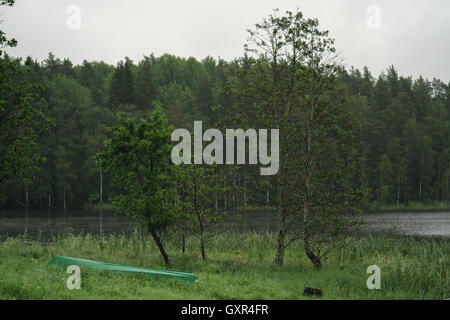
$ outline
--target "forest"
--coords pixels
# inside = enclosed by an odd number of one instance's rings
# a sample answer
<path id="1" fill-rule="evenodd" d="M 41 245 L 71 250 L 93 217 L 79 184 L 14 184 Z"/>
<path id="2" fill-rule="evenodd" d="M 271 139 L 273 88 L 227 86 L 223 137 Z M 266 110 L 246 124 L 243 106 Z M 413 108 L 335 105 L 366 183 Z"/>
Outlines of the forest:
<path id="1" fill-rule="evenodd" d="M 229 87 L 230 81 L 242 67 L 237 60 L 229 61 L 208 57 L 200 61 L 192 57 L 187 59 L 167 54 L 157 57 L 151 54 L 136 62 L 126 58 L 114 66 L 103 62 L 85 61 L 80 65 L 75 65 L 68 59 L 60 59 L 50 53 L 45 61 L 39 62 L 30 57 L 18 63 L 23 81 L 32 85 L 32 102 L 40 107 L 51 122 L 47 131 L 40 134 L 37 143 L 38 153 L 44 160 L 38 173 L 30 177 L 19 175 L 0 185 L 0 202 L 2 207 L 15 208 L 82 207 L 98 203 L 100 195 L 101 172 L 92 156 L 104 150 L 104 142 L 110 135 L 108 128 L 118 123 L 117 113 L 122 113 L 134 118 L 143 118 L 157 106 L 161 106 L 173 127 L 191 129 L 195 120 L 202 120 L 205 127 L 237 127 L 242 124 L 234 107 L 239 98 Z M 449 139 L 450 129 L 450 85 L 437 80 L 400 76 L 393 65 L 379 76 L 375 76 L 366 67 L 362 70 L 350 68 L 340 70 L 339 81 L 348 93 L 347 107 L 356 119 L 359 163 L 352 183 L 369 190 L 364 199 L 366 207 L 388 204 L 397 205 L 413 202 L 449 201 L 450 159 Z M 245 178 L 249 173 L 243 168 L 224 173 L 227 190 L 221 204 L 233 208 L 271 206 L 274 194 L 270 188 L 257 188 L 254 181 Z M 116 189 L 110 187 L 108 174 L 103 177 L 103 196 L 106 201 L 116 194 Z M 5 60 L 16 60 L 6 55 Z"/>

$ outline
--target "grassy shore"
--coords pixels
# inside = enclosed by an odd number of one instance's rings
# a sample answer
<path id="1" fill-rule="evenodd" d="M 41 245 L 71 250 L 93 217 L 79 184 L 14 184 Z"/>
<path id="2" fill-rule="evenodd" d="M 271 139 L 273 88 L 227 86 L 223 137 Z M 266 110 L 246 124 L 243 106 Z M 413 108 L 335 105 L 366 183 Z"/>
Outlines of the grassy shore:
<path id="1" fill-rule="evenodd" d="M 346 248 L 333 252 L 328 258 L 320 272 L 314 269 L 301 250 L 301 243 L 297 243 L 287 250 L 285 266 L 281 268 L 273 264 L 276 235 L 271 233 L 220 234 L 207 247 L 208 260 L 204 261 L 200 258 L 196 241 L 189 241 L 187 251 L 184 256 L 174 244 L 169 244 L 169 251 L 173 257 L 173 270 L 193 272 L 200 279 L 195 285 L 175 280 L 169 281 L 154 279 L 141 275 L 130 275 L 81 269 L 82 290 L 68 290 L 66 286 L 68 275 L 63 268 L 45 265 L 55 256 L 61 255 L 163 269 L 163 262 L 152 240 L 139 234 L 110 236 L 102 238 L 90 235 L 55 238 L 49 243 L 31 241 L 21 238 L 9 238 L 0 243 L 0 299 L 306 299 L 302 295 L 303 287 L 310 286 L 324 290 L 324 299 L 439 299 L 450 298 L 449 272 L 450 268 L 450 239 L 420 239 L 382 235 L 355 237 Z M 381 290 L 367 290 L 366 283 L 368 276 L 367 267 L 374 264 L 381 268 Z"/>
<path id="2" fill-rule="evenodd" d="M 409 211 L 407 212 L 416 211 L 422 211 L 426 212 L 435 211 L 450 211 L 450 203 L 446 201 L 433 201 L 429 202 L 410 202 L 407 204 L 398 204 L 400 205 L 392 204 L 386 204 L 380 205 L 376 204 L 372 204 L 367 211 L 372 212 L 396 212 Z"/>
<path id="3" fill-rule="evenodd" d="M 427 212 L 434 211 L 450 211 L 450 202 L 446 201 L 416 202 L 412 201 L 406 204 L 402 203 L 398 205 L 396 204 L 385 204 L 371 203 L 365 211 L 370 212 L 391 212 L 414 211 L 423 211 Z M 105 203 L 101 205 L 97 204 L 86 204 L 84 209 L 93 210 L 97 210 L 101 209 L 110 211 L 115 209 L 114 205 L 109 203 Z M 247 212 L 275 212 L 278 210 L 276 208 L 264 206 L 252 206 L 246 208 Z"/>

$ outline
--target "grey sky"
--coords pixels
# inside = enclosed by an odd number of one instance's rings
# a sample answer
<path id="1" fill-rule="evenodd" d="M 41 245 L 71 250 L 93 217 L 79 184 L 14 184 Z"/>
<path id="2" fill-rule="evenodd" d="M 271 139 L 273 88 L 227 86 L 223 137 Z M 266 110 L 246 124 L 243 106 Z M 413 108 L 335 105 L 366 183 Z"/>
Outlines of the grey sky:
<path id="1" fill-rule="evenodd" d="M 19 42 L 19 47 L 8 51 L 11 55 L 24 57 L 29 55 L 42 61 L 51 50 L 59 58 L 69 57 L 75 64 L 86 60 L 102 60 L 109 63 L 115 63 L 126 56 L 138 62 L 144 54 L 154 53 L 158 56 L 164 52 L 186 57 L 193 56 L 200 59 L 208 55 L 230 60 L 241 55 L 243 45 L 247 37 L 246 29 L 250 28 L 277 7 L 282 11 L 300 8 L 306 16 L 318 18 L 323 28 L 328 29 L 336 41 L 336 47 L 342 52 L 347 64 L 360 68 L 366 64 L 375 75 L 393 64 L 402 75 L 423 76 L 430 79 L 436 77 L 446 82 L 450 81 L 450 36 L 450 0 L 280 0 L 276 1 L 260 0 L 148 0 L 17 0 L 14 8 L 2 8 L 4 21 L 1 27 L 11 37 L 15 37 Z M 68 5 L 78 5 L 81 10 L 81 29 L 72 31 L 67 27 Z M 372 5 L 379 6 L 381 15 L 380 29 L 370 29 L 367 24 L 368 15 L 367 8 Z"/>

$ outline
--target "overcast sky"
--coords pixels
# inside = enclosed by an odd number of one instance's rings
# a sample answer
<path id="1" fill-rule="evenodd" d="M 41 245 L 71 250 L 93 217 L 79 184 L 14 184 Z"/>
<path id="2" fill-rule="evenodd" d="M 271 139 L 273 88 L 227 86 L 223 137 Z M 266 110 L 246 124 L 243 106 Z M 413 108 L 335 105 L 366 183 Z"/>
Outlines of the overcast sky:
<path id="1" fill-rule="evenodd" d="M 450 81 L 450 0 L 280 0 L 274 1 L 262 0 L 94 0 L 17 0 L 13 8 L 1 8 L 3 22 L 0 28 L 19 41 L 18 47 L 7 52 L 11 55 L 25 57 L 29 55 L 39 60 L 45 59 L 50 51 L 60 58 L 68 57 L 75 63 L 80 63 L 84 60 L 102 60 L 109 63 L 115 63 L 126 56 L 136 61 L 153 52 L 158 56 L 164 53 L 169 53 L 184 57 L 193 56 L 200 59 L 209 55 L 229 60 L 242 55 L 244 42 L 247 38 L 246 30 L 271 13 L 272 9 L 278 8 L 282 11 L 300 8 L 306 16 L 318 18 L 322 27 L 329 30 L 336 41 L 336 48 L 342 52 L 347 65 L 361 68 L 366 64 L 375 75 L 393 64 L 402 75 L 417 77 L 421 75 L 430 79 L 436 77 L 446 82 Z M 80 8 L 79 30 L 76 10 L 67 12 L 72 4 Z"/>

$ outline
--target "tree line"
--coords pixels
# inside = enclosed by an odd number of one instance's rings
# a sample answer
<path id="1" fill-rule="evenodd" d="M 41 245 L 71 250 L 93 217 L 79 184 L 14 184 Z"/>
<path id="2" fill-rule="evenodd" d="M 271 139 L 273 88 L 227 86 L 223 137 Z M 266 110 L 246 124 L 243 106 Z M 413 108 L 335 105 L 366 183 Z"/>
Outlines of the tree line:
<path id="1" fill-rule="evenodd" d="M 40 63 L 30 57 L 20 62 L 6 55 L 6 61 L 14 61 L 24 83 L 39 85 L 32 88 L 34 102 L 53 122 L 50 130 L 38 138 L 39 156 L 46 159 L 38 175 L 29 183 L 24 183 L 22 177 L 16 174 L 16 180 L 1 184 L 0 199 L 2 206 L 11 208 L 28 206 L 32 208 L 61 207 L 79 207 L 99 199 L 99 170 L 91 157 L 103 149 L 103 142 L 108 136 L 107 128 L 117 123 L 116 113 L 122 112 L 139 119 L 157 105 L 162 105 L 173 127 L 191 129 L 195 120 L 202 120 L 205 126 L 238 128 L 239 123 L 232 119 L 237 96 L 227 88 L 230 80 L 240 67 L 237 61 L 229 62 L 208 57 L 201 61 L 192 58 L 186 59 L 167 54 L 159 57 L 148 56 L 135 65 L 128 57 L 115 67 L 102 62 L 87 62 L 74 66 L 69 59 L 60 60 L 50 53 L 48 58 Z M 365 204 L 405 204 L 412 201 L 449 201 L 450 143 L 450 86 L 437 79 L 431 81 L 421 78 L 402 77 L 392 66 L 376 78 L 365 67 L 362 71 L 353 68 L 340 72 L 339 80 L 349 93 L 348 107 L 357 119 L 360 162 L 354 183 L 372 190 L 365 199 Z M 238 208 L 246 205 L 261 206 L 270 205 L 272 200 L 271 190 L 258 190 L 248 186 L 246 198 L 236 194 L 243 185 L 242 176 L 229 177 L 236 190 L 229 190 L 227 206 Z M 111 196 L 113 189 L 108 189 L 107 176 L 103 191 Z"/>

